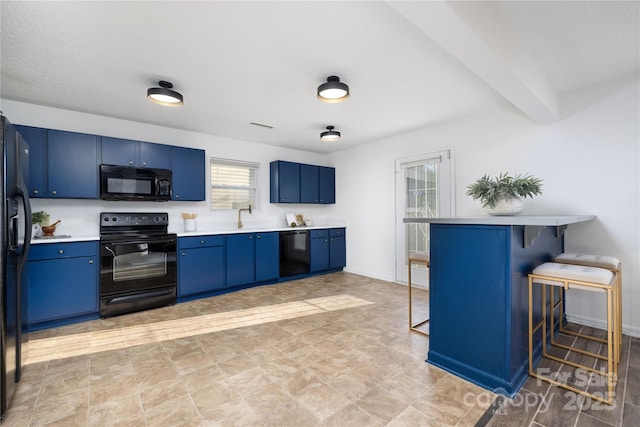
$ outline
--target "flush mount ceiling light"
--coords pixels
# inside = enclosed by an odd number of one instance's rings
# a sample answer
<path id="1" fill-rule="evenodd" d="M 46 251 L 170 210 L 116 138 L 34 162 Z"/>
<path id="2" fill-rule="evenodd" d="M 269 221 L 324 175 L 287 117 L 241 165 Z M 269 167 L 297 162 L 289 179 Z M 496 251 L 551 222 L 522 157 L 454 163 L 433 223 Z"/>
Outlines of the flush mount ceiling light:
<path id="1" fill-rule="evenodd" d="M 334 126 L 326 126 L 328 130 L 321 133 L 320 136 L 321 141 L 336 141 L 341 138 L 341 133 L 337 131 L 334 131 Z"/>
<path id="2" fill-rule="evenodd" d="M 148 89 L 147 94 L 148 99 L 155 103 L 165 106 L 183 106 L 183 95 L 171 89 L 173 88 L 173 84 L 170 82 L 160 80 L 158 83 L 160 87 L 150 88 Z"/>
<path id="3" fill-rule="evenodd" d="M 327 82 L 320 85 L 317 90 L 317 98 L 322 101 L 330 103 L 341 102 L 345 100 L 349 97 L 349 86 L 339 81 L 339 77 L 335 76 L 330 76 L 327 78 Z"/>

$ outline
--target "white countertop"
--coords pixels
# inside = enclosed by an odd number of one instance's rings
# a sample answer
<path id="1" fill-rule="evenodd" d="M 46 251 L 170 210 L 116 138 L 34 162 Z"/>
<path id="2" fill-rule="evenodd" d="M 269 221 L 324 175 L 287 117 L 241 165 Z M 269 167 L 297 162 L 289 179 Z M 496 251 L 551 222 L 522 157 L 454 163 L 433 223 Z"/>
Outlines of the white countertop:
<path id="1" fill-rule="evenodd" d="M 452 217 L 416 218 L 404 218 L 403 223 L 426 223 L 449 224 L 486 225 L 514 225 L 537 226 L 561 226 L 576 223 L 590 221 L 596 218 L 594 215 L 526 215 L 504 216 L 493 216 L 488 215 L 484 216 Z"/>
<path id="2" fill-rule="evenodd" d="M 170 233 L 175 233 L 180 237 L 212 235 L 220 235 L 244 233 L 283 231 L 310 230 L 315 229 L 346 228 L 345 225 L 318 225 L 320 226 L 298 227 L 248 227 L 240 229 L 199 230 L 188 232 L 173 230 L 169 230 Z M 62 243 L 71 242 L 96 241 L 100 239 L 99 235 L 62 235 L 49 238 L 33 238 L 30 244 Z"/>

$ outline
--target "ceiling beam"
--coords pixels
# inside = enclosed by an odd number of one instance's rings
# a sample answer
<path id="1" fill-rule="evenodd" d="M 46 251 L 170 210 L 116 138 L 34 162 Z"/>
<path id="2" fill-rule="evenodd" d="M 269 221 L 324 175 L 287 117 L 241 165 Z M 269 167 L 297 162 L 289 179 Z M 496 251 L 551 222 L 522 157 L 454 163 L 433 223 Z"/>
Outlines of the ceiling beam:
<path id="1" fill-rule="evenodd" d="M 540 69 L 533 57 L 505 22 L 496 6 L 491 2 L 401 1 L 387 1 L 398 12 L 435 42 L 468 68 L 511 103 L 534 121 L 541 124 L 555 121 L 559 118 L 558 95 Z"/>

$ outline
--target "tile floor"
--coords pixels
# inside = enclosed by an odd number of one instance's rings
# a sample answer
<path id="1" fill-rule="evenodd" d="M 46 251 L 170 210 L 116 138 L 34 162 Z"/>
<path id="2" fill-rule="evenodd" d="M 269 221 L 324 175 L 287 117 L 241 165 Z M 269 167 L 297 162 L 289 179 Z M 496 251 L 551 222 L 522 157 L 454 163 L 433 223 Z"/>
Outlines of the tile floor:
<path id="1" fill-rule="evenodd" d="M 490 406 L 496 395 L 425 363 L 429 337 L 407 331 L 407 287 L 348 273 L 338 273 L 279 284 L 260 287 L 154 310 L 31 333 L 28 364 L 3 424 L 9 426 L 230 426 L 413 426 L 445 425 L 474 426 Z"/>
<path id="2" fill-rule="evenodd" d="M 635 427 L 640 426 L 640 338 L 623 336 L 623 347 L 615 393 L 615 403 L 610 406 L 530 377 L 514 399 L 497 398 L 494 405 L 487 412 L 479 424 L 493 427 L 504 426 L 523 426 L 540 427 L 544 426 Z M 574 369 L 554 361 L 543 359 L 537 367 L 546 369 L 551 373 L 564 373 L 571 384 L 584 390 L 587 376 L 571 375 Z M 606 350 L 603 345 L 569 335 L 559 334 L 558 341 L 566 345 L 606 355 Z M 551 348 L 550 353 L 560 358 L 580 363 L 589 363 L 593 358 L 557 348 Z M 569 325 L 568 329 L 572 329 L 587 334 L 604 336 L 603 331 L 577 325 Z M 600 391 L 590 386 L 590 391 L 595 392 Z M 605 391 L 600 385 L 601 393 Z"/>

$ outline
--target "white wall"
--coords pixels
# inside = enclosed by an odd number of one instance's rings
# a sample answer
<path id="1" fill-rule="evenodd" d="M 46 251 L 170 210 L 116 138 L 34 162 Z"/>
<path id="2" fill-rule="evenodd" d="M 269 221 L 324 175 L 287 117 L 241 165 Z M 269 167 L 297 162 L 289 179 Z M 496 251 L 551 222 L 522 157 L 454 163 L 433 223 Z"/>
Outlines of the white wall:
<path id="1" fill-rule="evenodd" d="M 640 150 L 640 116 L 638 75 L 562 96 L 563 120 L 547 125 L 537 125 L 513 109 L 501 110 L 400 135 L 330 155 L 329 163 L 336 167 L 337 199 L 333 214 L 349 222 L 347 234 L 347 269 L 353 272 L 392 281 L 395 276 L 395 210 L 394 159 L 449 149 L 454 152 L 456 212 L 457 216 L 485 214 L 478 202 L 465 195 L 467 186 L 485 173 L 493 175 L 505 171 L 513 173 L 530 173 L 544 180 L 543 195 L 526 201 L 524 214 L 595 214 L 596 221 L 570 226 L 566 233 L 566 251 L 612 255 L 619 258 L 624 265 L 623 320 L 625 333 L 640 336 L 640 286 L 639 282 L 640 252 Z M 602 303 L 594 304 L 592 295 L 571 295 L 567 311 L 569 319 L 602 326 L 605 317 Z"/>
<path id="2" fill-rule="evenodd" d="M 242 218 L 246 228 L 252 225 L 284 225 L 286 212 L 302 213 L 312 218 L 317 226 L 335 220 L 327 218 L 328 207 L 305 205 L 278 205 L 269 203 L 269 162 L 276 160 L 285 160 L 322 165 L 326 165 L 326 155 L 226 138 L 123 120 L 6 100 L 1 100 L 2 112 L 12 123 L 17 124 L 107 136 L 204 149 L 207 157 L 216 157 L 260 162 L 260 183 L 262 188 L 257 209 L 250 215 L 245 212 Z M 237 220 L 237 210 L 229 210 L 211 212 L 209 208 L 209 197 L 207 193 L 207 202 L 167 202 L 157 203 L 85 200 L 66 200 L 32 199 L 32 210 L 45 210 L 50 213 L 52 221 L 62 219 L 55 234 L 97 234 L 99 213 L 105 211 L 136 211 L 169 212 L 171 231 L 180 232 L 184 230 L 180 212 L 198 213 L 197 223 L 200 230 L 215 227 L 235 228 Z M 210 184 L 209 169 L 207 165 L 207 189 Z"/>

